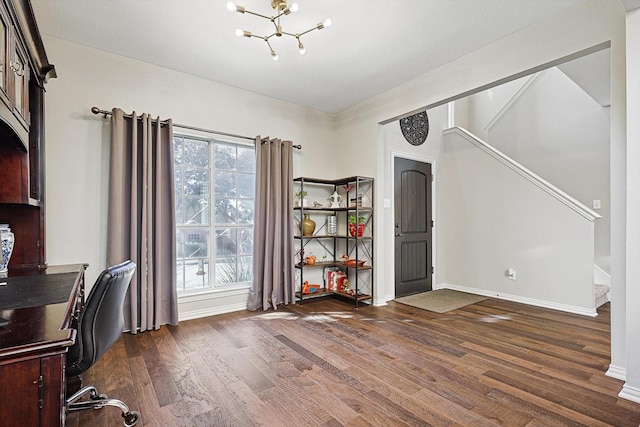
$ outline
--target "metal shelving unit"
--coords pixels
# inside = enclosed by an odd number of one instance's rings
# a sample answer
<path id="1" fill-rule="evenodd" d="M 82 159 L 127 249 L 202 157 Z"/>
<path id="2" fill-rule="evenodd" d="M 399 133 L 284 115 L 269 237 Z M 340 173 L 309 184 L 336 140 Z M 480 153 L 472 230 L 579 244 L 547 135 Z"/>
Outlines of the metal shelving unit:
<path id="1" fill-rule="evenodd" d="M 340 207 L 334 208 L 323 206 L 299 206 L 294 208 L 294 218 L 301 223 L 305 214 L 312 215 L 317 224 L 313 236 L 302 236 L 301 227 L 297 226 L 295 259 L 296 275 L 296 297 L 300 303 L 315 298 L 330 296 L 336 296 L 353 302 L 355 307 L 361 302 L 373 303 L 373 282 L 374 202 L 374 178 L 359 176 L 331 180 L 303 177 L 294 178 L 294 184 L 297 191 L 315 190 L 316 197 L 328 196 L 324 200 L 328 200 L 329 195 L 336 191 L 343 197 Z M 327 274 L 329 270 L 345 272 L 348 282 L 348 287 L 341 289 L 331 288 L 331 283 L 327 283 Z M 303 286 L 306 276 L 314 276 L 313 270 L 321 272 L 322 280 L 317 291 L 310 293 L 303 293 Z M 306 262 L 305 249 L 312 247 L 324 249 L 326 258 L 311 265 Z M 364 219 L 364 228 L 362 236 L 350 234 L 349 221 L 350 216 Z M 335 235 L 329 235 L 327 218 L 336 215 L 337 225 Z M 342 256 L 343 252 L 349 259 L 364 261 L 362 265 L 346 265 Z"/>

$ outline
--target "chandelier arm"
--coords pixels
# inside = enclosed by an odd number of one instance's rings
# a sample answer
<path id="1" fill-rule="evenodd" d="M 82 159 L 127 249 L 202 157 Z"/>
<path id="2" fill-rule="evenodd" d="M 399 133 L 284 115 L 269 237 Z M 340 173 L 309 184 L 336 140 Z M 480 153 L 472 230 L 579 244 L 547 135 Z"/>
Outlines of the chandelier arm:
<path id="1" fill-rule="evenodd" d="M 279 30 L 279 23 L 278 21 L 277 23 L 275 19 L 270 19 L 273 25 L 274 25 L 275 33 L 273 34 L 276 34 Z"/>
<path id="2" fill-rule="evenodd" d="M 303 34 L 295 34 L 283 31 L 282 30 L 282 34 L 285 35 L 291 36 L 297 38 Z"/>
<path id="3" fill-rule="evenodd" d="M 318 29 L 318 27 L 316 26 L 313 27 L 303 32 L 298 34 L 298 37 L 302 36 L 308 33 Z"/>
<path id="4" fill-rule="evenodd" d="M 245 9 L 244 12 L 244 13 L 249 14 L 263 18 L 269 20 L 273 20 L 274 18 L 270 16 L 264 15 Z"/>
<path id="5" fill-rule="evenodd" d="M 270 18 L 269 19 L 273 20 L 278 19 L 284 15 L 285 15 L 289 14 L 284 11 L 282 11 L 282 12 L 275 16 Z"/>
<path id="6" fill-rule="evenodd" d="M 266 39 L 264 39 L 270 51 L 272 58 L 276 61 L 278 60 L 278 56 L 277 54 L 271 45 L 268 39 L 264 38 Z"/>
<path id="7" fill-rule="evenodd" d="M 262 39 L 266 41 L 268 41 L 268 39 L 272 38 L 272 37 L 277 35 L 277 33 L 273 33 L 267 36 L 258 36 Z"/>

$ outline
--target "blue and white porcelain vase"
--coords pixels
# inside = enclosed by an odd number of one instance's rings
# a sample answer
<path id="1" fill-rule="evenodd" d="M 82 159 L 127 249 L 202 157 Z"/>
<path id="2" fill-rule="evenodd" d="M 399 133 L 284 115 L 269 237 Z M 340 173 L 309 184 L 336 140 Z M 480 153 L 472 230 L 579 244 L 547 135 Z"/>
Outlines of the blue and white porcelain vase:
<path id="1" fill-rule="evenodd" d="M 8 265 L 13 251 L 14 245 L 14 235 L 11 231 L 8 224 L 0 224 L 0 247 L 1 251 L 0 266 L 0 277 L 7 277 L 8 273 Z"/>

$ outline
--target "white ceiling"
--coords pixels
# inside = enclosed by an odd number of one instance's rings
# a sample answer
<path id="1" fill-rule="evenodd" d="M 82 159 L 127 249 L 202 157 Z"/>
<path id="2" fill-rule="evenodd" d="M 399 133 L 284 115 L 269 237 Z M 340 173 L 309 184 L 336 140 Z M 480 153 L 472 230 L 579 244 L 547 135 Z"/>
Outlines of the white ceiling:
<path id="1" fill-rule="evenodd" d="M 262 40 L 235 37 L 235 28 L 241 28 L 259 34 L 269 34 L 273 27 L 269 22 L 254 16 L 228 12 L 225 0 L 31 0 L 41 33 L 76 42 L 96 48 L 327 112 L 339 112 L 519 30 L 585 0 L 297 0 L 301 10 L 282 19 L 284 32 L 303 32 L 329 16 L 334 24 L 329 28 L 312 32 L 302 37 L 307 52 L 304 56 L 298 54 L 295 39 L 284 36 L 272 42 L 281 59 L 277 62 L 272 61 L 267 46 Z M 266 15 L 273 15 L 269 0 L 236 0 L 248 9 Z M 56 65 L 56 58 L 49 53 L 49 60 Z"/>

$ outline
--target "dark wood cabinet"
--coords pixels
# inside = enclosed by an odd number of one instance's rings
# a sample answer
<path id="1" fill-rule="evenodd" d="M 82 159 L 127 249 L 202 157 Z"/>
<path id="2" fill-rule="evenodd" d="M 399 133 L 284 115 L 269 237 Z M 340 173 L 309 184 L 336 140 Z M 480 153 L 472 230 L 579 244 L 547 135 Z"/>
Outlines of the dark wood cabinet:
<path id="1" fill-rule="evenodd" d="M 8 87 L 7 71 L 8 69 L 7 64 L 9 63 L 10 45 L 12 25 L 6 7 L 0 7 L 0 98 L 8 107 L 11 103 L 9 98 Z"/>
<path id="2" fill-rule="evenodd" d="M 44 237 L 45 210 L 44 187 L 44 85 L 49 78 L 55 77 L 55 69 L 48 61 L 29 0 L 0 0 L 0 223 L 8 223 L 16 237 L 14 251 L 8 269 L 24 269 L 29 270 L 46 268 Z"/>
<path id="3" fill-rule="evenodd" d="M 27 405 L 33 408 L 38 408 L 38 385 L 37 381 L 40 375 L 40 359 L 32 359 L 3 365 L 0 365 L 0 377 L 2 380 L 0 383 L 0 395 L 3 396 L 3 402 L 0 406 L 0 414 L 5 414 L 7 419 L 0 415 L 0 421 L 5 425 L 13 425 L 17 420 L 11 413 L 10 408 L 16 408 L 22 405 Z M 32 411 L 24 414 L 24 418 L 21 418 L 19 422 L 29 426 L 39 426 L 39 415 L 38 411 Z M 7 410 L 2 412 L 2 406 L 6 406 Z"/>
<path id="4" fill-rule="evenodd" d="M 84 274 L 86 265 L 49 267 L 45 272 L 38 270 L 31 271 L 21 270 L 22 276 L 15 276 L 10 271 L 10 278 L 1 279 L 7 284 L 0 286 L 0 317 L 6 320 L 7 324 L 0 327 L 0 426 L 20 425 L 25 426 L 63 426 L 65 419 L 64 399 L 66 390 L 65 373 L 65 362 L 66 352 L 76 339 L 76 321 L 84 302 Z"/>

